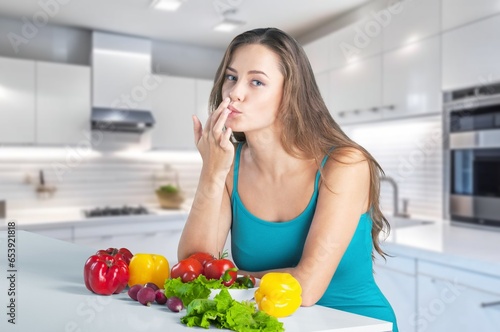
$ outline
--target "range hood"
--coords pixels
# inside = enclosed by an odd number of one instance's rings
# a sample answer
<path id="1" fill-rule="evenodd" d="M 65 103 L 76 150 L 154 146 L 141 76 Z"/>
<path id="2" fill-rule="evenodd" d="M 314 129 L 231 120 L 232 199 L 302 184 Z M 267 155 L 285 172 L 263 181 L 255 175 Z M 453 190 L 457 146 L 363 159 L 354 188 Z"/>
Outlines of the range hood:
<path id="1" fill-rule="evenodd" d="M 91 126 L 92 130 L 116 132 L 142 133 L 147 130 L 152 128 L 155 124 L 155 120 L 151 112 L 146 110 L 135 110 L 117 109 L 109 108 L 95 107 L 92 109 L 91 120 Z"/>
<path id="2" fill-rule="evenodd" d="M 93 135 L 98 138 L 93 145 L 94 149 L 104 151 L 121 151 L 125 150 L 144 151 L 151 149 L 152 129 L 155 123 L 152 108 L 150 95 L 152 91 L 154 78 L 151 73 L 151 41 L 147 39 L 108 33 L 93 30 L 92 41 L 92 109 L 90 121 Z"/>

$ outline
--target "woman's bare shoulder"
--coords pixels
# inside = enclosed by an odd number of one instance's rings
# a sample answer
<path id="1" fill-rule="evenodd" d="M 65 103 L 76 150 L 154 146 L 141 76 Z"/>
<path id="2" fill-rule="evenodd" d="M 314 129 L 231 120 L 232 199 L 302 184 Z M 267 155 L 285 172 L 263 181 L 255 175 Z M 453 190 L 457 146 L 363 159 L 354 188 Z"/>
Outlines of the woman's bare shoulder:
<path id="1" fill-rule="evenodd" d="M 328 158 L 323 170 L 325 177 L 329 183 L 342 181 L 345 182 L 347 177 L 351 181 L 365 181 L 370 179 L 370 169 L 369 160 L 363 151 L 355 147 L 344 147 L 333 150 Z"/>

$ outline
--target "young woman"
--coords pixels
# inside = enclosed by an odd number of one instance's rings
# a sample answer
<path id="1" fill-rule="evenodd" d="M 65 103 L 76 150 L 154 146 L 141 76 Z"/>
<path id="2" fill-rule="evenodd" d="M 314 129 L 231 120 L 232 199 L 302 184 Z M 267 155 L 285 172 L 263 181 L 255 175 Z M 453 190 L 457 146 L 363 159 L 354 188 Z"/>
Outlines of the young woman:
<path id="1" fill-rule="evenodd" d="M 195 252 L 209 252 L 216 255 L 223 249 L 227 236 L 231 232 L 232 257 L 239 269 L 260 277 L 271 270 L 289 272 L 300 282 L 303 290 L 303 307 L 317 304 L 393 322 L 397 332 L 396 320 L 392 308 L 375 283 L 372 264 L 374 250 L 383 256 L 379 243 L 379 232 L 390 227 L 379 209 L 379 177 L 382 170 L 372 156 L 363 148 L 348 138 L 331 116 L 318 90 L 311 67 L 303 50 L 293 38 L 278 29 L 270 28 L 247 31 L 234 38 L 230 44 L 218 69 L 210 99 L 211 113 L 204 127 L 194 116 L 194 137 L 203 162 L 198 189 L 179 244 L 178 258 L 183 259 Z"/>

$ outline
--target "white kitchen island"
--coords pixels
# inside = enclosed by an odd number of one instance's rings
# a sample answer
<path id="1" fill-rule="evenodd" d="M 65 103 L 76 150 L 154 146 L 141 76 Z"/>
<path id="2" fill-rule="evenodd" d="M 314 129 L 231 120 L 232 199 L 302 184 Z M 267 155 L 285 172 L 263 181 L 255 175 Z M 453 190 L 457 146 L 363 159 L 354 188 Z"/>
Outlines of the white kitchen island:
<path id="1" fill-rule="evenodd" d="M 74 244 L 23 231 L 16 231 L 16 261 L 13 268 L 7 266 L 7 232 L 1 231 L 0 236 L 2 278 L 0 284 L 3 311 L 0 326 L 0 331 L 48 331 L 52 332 L 89 331 L 195 331 L 195 329 L 186 327 L 179 320 L 186 312 L 176 313 L 170 312 L 166 307 L 157 304 L 147 307 L 131 300 L 126 292 L 110 296 L 100 296 L 87 291 L 83 279 L 83 266 L 87 258 L 95 252 L 93 248 Z M 318 306 L 301 308 L 291 316 L 280 320 L 284 323 L 286 331 L 304 332 L 309 331 L 329 331 L 362 332 L 391 331 L 392 323 Z M 11 298 L 15 298 L 15 325 L 8 322 L 8 304 Z M 7 278 L 11 273 L 15 274 L 15 296 L 8 296 L 8 289 L 12 286 Z M 12 269 L 17 272 L 7 272 Z"/>

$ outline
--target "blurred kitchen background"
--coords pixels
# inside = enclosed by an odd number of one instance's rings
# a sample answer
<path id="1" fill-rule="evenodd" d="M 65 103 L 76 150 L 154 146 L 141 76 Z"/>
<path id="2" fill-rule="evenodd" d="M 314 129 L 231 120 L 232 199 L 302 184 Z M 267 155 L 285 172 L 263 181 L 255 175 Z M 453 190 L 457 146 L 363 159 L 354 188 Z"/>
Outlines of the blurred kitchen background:
<path id="1" fill-rule="evenodd" d="M 372 153 L 386 172 L 381 187 L 381 204 L 393 228 L 383 247 L 393 257 L 377 260 L 376 279 L 395 308 L 401 331 L 499 331 L 500 321 L 500 108 L 500 0 L 327 1 L 199 0 L 0 0 L 0 228 L 5 230 L 7 222 L 15 220 L 17 228 L 100 249 L 113 246 L 129 247 L 133 251 L 162 253 L 175 263 L 177 244 L 198 180 L 202 162 L 193 143 L 191 114 L 206 120 L 208 99 L 216 69 L 229 42 L 236 34 L 253 28 L 275 26 L 288 32 L 301 43 L 308 55 L 326 105 L 348 135 Z"/>

